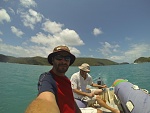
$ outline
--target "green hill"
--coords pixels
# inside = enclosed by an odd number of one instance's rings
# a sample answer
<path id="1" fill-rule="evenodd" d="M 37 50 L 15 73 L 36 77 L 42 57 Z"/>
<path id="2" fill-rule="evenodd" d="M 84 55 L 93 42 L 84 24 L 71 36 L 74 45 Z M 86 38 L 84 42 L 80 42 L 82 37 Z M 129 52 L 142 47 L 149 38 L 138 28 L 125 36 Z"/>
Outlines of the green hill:
<path id="1" fill-rule="evenodd" d="M 0 62 L 16 63 L 22 64 L 26 64 L 39 65 L 49 65 L 49 63 L 48 63 L 46 58 L 38 57 L 40 56 L 34 57 L 20 57 L 18 58 L 10 56 L 7 56 L 0 54 Z"/>
<path id="2" fill-rule="evenodd" d="M 18 58 L 10 56 L 7 56 L 0 54 L 0 62 L 5 62 L 14 63 L 25 64 L 40 65 L 50 65 L 47 60 L 47 58 L 39 57 L 40 56 L 34 57 L 20 57 Z M 73 66 L 77 66 L 81 65 L 81 64 L 86 62 L 87 63 L 92 66 L 98 66 L 113 65 L 117 65 L 118 63 L 105 59 L 91 58 L 76 58 L 75 63 L 74 61 Z"/>
<path id="3" fill-rule="evenodd" d="M 150 57 L 141 57 L 137 59 L 133 62 L 135 63 L 139 63 L 150 62 Z"/>
<path id="4" fill-rule="evenodd" d="M 112 65 L 117 65 L 118 63 L 112 61 L 107 59 L 91 58 L 77 58 L 73 64 L 74 65 L 78 66 L 82 64 L 83 63 L 88 63 L 90 65 L 95 66 L 99 66 Z"/>

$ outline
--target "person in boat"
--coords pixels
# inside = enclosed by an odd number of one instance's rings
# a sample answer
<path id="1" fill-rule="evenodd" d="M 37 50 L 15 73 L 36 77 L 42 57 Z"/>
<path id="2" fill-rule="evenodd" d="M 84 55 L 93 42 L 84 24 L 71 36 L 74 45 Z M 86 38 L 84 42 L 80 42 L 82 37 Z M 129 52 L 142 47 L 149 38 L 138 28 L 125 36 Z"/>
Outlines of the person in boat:
<path id="1" fill-rule="evenodd" d="M 91 101 L 93 100 L 97 101 L 98 104 L 103 107 L 110 110 L 111 111 L 113 112 L 111 113 L 120 113 L 120 111 L 109 106 L 103 101 L 99 95 L 100 94 L 102 93 L 102 88 L 106 88 L 108 86 L 104 85 L 99 85 L 95 83 L 93 83 L 92 78 L 89 73 L 90 72 L 90 68 L 89 64 L 85 63 L 84 63 L 78 68 L 80 69 L 79 72 L 74 73 L 71 77 L 71 79 L 70 79 L 73 91 L 73 94 L 76 102 L 79 108 L 83 108 L 87 107 L 89 100 Z M 91 91 L 87 89 L 87 85 L 89 85 L 93 87 L 97 87 L 97 89 L 92 91 Z M 94 111 L 94 108 L 93 109 Z"/>
<path id="2" fill-rule="evenodd" d="M 81 111 L 77 105 L 74 99 L 70 81 L 69 78 L 66 77 L 65 74 L 68 69 L 70 65 L 72 65 L 76 58 L 70 51 L 68 47 L 66 46 L 58 46 L 54 48 L 53 52 L 49 54 L 48 58 L 48 62 L 52 65 L 52 69 L 48 72 L 46 72 L 40 75 L 38 85 L 38 95 L 35 100 L 33 100 L 27 108 L 25 112 L 26 113 L 81 113 Z"/>

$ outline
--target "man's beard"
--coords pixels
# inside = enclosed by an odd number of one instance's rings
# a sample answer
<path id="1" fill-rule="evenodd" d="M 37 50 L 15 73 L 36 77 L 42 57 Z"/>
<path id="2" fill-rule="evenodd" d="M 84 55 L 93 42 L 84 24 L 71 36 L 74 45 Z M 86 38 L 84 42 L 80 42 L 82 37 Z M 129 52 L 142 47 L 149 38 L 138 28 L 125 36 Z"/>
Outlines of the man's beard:
<path id="1" fill-rule="evenodd" d="M 58 64 L 56 70 L 60 73 L 64 73 L 68 70 L 69 66 L 66 64 Z"/>

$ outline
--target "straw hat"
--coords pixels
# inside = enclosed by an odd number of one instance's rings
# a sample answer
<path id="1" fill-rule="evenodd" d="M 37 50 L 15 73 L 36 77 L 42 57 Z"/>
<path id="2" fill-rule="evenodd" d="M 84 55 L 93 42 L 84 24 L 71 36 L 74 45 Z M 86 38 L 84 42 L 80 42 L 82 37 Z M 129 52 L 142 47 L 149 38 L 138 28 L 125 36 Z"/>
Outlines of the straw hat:
<path id="1" fill-rule="evenodd" d="M 53 65 L 52 60 L 53 57 L 58 53 L 63 51 L 67 52 L 70 56 L 71 57 L 70 64 L 71 65 L 72 65 L 76 58 L 72 53 L 71 55 L 69 48 L 66 46 L 58 46 L 54 48 L 53 52 L 48 55 L 48 62 L 52 65 Z"/>
<path id="2" fill-rule="evenodd" d="M 90 67 L 89 64 L 85 63 L 82 64 L 82 65 L 78 67 L 80 69 L 84 71 L 89 72 L 90 71 Z"/>

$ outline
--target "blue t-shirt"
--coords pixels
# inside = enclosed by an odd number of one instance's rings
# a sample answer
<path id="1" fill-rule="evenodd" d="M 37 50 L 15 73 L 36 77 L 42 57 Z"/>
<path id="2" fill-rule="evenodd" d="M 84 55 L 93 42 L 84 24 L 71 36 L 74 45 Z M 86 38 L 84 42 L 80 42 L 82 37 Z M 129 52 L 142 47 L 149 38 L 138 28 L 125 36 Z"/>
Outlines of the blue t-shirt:
<path id="1" fill-rule="evenodd" d="M 46 91 L 52 92 L 55 96 L 57 103 L 61 113 L 75 113 L 75 103 L 72 91 L 71 84 L 70 80 L 65 76 L 60 76 L 56 75 L 52 70 L 49 72 L 48 72 L 41 74 L 40 78 L 39 76 L 38 89 L 39 93 L 37 94 L 39 94 Z"/>

